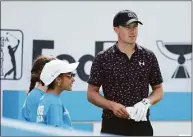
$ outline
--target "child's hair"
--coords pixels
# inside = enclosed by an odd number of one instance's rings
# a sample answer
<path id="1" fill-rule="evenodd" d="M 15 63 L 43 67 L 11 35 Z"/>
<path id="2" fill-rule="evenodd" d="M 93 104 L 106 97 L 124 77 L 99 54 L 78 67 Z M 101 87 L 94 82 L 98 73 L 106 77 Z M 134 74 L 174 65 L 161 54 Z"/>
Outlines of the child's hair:
<path id="1" fill-rule="evenodd" d="M 35 60 L 33 64 L 33 66 L 31 70 L 31 76 L 30 85 L 28 93 L 30 93 L 31 90 L 35 87 L 36 83 L 36 82 L 40 82 L 41 84 L 40 75 L 45 64 L 51 61 L 52 60 L 56 59 L 55 57 L 49 56 L 38 56 Z"/>

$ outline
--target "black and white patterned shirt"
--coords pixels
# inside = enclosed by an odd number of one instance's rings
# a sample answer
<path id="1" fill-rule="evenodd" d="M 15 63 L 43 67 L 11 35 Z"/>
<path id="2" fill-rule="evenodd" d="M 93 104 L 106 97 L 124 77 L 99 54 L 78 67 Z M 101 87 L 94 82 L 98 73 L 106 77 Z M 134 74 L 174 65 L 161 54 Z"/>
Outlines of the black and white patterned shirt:
<path id="1" fill-rule="evenodd" d="M 121 52 L 118 48 L 117 43 L 106 50 L 99 52 L 95 58 L 92 65 L 88 83 L 99 87 L 102 86 L 103 93 L 105 98 L 112 101 L 119 103 L 125 106 L 132 106 L 144 98 L 148 97 L 149 91 L 149 84 L 152 86 L 159 84 L 163 82 L 162 77 L 157 59 L 153 52 L 143 47 L 136 44 L 136 49 L 129 60 L 128 56 L 126 54 Z M 109 118 L 114 117 L 113 111 L 103 109 L 103 117 Z"/>

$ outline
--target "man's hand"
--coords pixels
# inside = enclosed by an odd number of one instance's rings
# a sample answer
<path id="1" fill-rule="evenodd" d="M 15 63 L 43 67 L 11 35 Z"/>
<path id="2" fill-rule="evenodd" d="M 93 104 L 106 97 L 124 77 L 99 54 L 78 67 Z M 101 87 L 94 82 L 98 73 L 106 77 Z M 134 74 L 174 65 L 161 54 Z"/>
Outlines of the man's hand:
<path id="1" fill-rule="evenodd" d="M 143 99 L 143 100 L 135 104 L 134 107 L 126 107 L 126 109 L 130 117 L 129 119 L 132 119 L 138 122 L 139 121 L 147 121 L 147 118 L 146 117 L 148 109 L 151 105 L 150 101 L 147 99 Z"/>
<path id="2" fill-rule="evenodd" d="M 112 102 L 112 106 L 111 110 L 113 111 L 114 115 L 120 118 L 129 118 L 129 115 L 127 111 L 126 112 L 126 107 L 121 104 L 114 102 Z"/>
<path id="3" fill-rule="evenodd" d="M 148 109 L 151 105 L 151 104 L 149 100 L 145 98 L 144 100 L 143 98 L 143 100 L 139 102 L 134 105 L 134 109 L 135 111 L 133 115 L 132 115 L 135 121 L 147 121 L 147 118 L 146 117 Z"/>

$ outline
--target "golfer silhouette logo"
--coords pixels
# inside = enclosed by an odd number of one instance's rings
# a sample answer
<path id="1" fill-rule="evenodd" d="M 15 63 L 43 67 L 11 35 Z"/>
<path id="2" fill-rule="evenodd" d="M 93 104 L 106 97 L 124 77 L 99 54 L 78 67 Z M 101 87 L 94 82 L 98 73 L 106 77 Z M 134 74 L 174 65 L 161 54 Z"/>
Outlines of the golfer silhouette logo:
<path id="1" fill-rule="evenodd" d="M 11 74 L 13 71 L 13 79 L 16 79 L 16 66 L 15 53 L 19 45 L 20 41 L 21 40 L 18 40 L 18 43 L 15 47 L 11 47 L 9 44 L 8 48 L 9 54 L 11 58 L 12 66 L 13 66 L 7 73 L 6 72 L 4 76 L 6 79 L 6 76 Z"/>
<path id="2" fill-rule="evenodd" d="M 1 52 L 2 52 L 4 56 L 0 57 L 2 58 L 1 60 L 3 61 L 1 67 L 1 79 L 8 80 L 17 80 L 21 78 L 22 74 L 23 73 L 19 70 L 22 70 L 22 61 L 23 47 L 22 43 L 23 37 L 23 33 L 20 32 L 22 31 L 7 31 L 1 30 L 1 32 L 3 35 L 1 39 Z"/>

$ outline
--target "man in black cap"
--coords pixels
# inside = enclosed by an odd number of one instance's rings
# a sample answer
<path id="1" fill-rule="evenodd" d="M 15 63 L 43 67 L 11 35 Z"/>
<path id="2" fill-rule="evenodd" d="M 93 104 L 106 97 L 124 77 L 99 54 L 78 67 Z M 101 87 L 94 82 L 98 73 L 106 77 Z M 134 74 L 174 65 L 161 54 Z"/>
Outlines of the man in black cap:
<path id="1" fill-rule="evenodd" d="M 162 77 L 157 59 L 153 52 L 137 44 L 136 41 L 138 33 L 138 24 L 143 24 L 138 19 L 137 15 L 133 12 L 129 10 L 124 10 L 117 13 L 114 18 L 113 23 L 114 29 L 118 37 L 118 41 L 111 47 L 105 50 L 98 53 L 93 62 L 91 69 L 90 76 L 88 82 L 88 100 L 95 105 L 103 108 L 102 121 L 102 127 L 101 132 L 109 134 L 120 135 L 134 136 L 138 135 L 145 136 L 143 135 L 152 136 L 153 134 L 153 129 L 149 120 L 149 110 L 150 106 L 156 103 L 161 100 L 163 96 Z M 98 93 L 101 86 L 103 90 L 104 96 Z M 149 96 L 149 84 L 152 88 L 152 92 Z"/>

